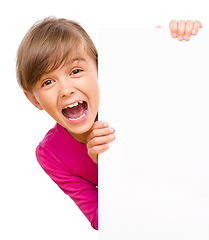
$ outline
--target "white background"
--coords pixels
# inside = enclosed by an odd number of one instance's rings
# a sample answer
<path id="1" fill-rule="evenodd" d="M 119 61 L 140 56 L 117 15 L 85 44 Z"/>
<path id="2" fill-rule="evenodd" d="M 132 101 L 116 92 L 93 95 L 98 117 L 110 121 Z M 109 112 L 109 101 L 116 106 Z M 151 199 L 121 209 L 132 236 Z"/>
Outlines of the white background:
<path id="1" fill-rule="evenodd" d="M 209 54 L 208 42 L 209 38 L 209 30 L 203 29 L 191 42 L 182 42 L 174 41 L 169 35 L 169 30 L 165 29 L 125 29 L 119 30 L 99 30 L 99 50 L 100 54 L 99 69 L 99 80 L 101 91 L 101 110 L 99 116 L 103 119 L 108 119 L 110 125 L 116 129 L 116 138 L 109 150 L 99 157 L 99 240 L 109 239 L 156 240 L 186 240 L 209 239 L 209 118 L 209 80 L 207 59 Z"/>
<path id="2" fill-rule="evenodd" d="M 54 125 L 54 121 L 43 112 L 36 109 L 29 103 L 16 83 L 15 72 L 15 62 L 16 52 L 19 45 L 26 32 L 34 22 L 50 15 L 67 18 L 78 21 L 86 30 L 98 47 L 97 29 L 102 28 L 154 28 L 158 25 L 167 28 L 170 20 L 174 19 L 178 20 L 183 19 L 201 20 L 204 27 L 209 27 L 208 5 L 207 1 L 161 1 L 114 1 L 110 0 L 102 1 L 70 1 L 53 1 L 28 1 L 22 0 L 16 1 L 4 1 L 1 5 L 1 16 L 0 50 L 1 56 L 0 60 L 1 78 L 0 96 L 1 110 L 1 164 L 0 171 L 1 197 L 0 214 L 1 224 L 0 239 L 12 239 L 98 239 L 98 233 L 91 228 L 88 222 L 72 201 L 59 190 L 58 188 L 41 169 L 36 161 L 34 152 L 35 148 L 47 131 Z"/>

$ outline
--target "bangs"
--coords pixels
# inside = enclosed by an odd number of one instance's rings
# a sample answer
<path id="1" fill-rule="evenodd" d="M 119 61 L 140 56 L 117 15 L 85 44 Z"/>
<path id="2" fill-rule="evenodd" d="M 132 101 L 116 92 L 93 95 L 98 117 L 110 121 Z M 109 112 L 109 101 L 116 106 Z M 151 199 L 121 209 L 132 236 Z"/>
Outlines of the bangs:
<path id="1" fill-rule="evenodd" d="M 31 85 L 34 85 L 42 77 L 44 73 L 48 73 L 55 70 L 61 66 L 62 65 L 69 54 L 69 53 L 74 54 L 80 57 L 82 53 L 85 48 L 85 46 L 83 38 L 76 32 L 72 32 L 72 28 L 70 31 L 68 27 L 64 28 L 60 28 L 62 29 L 57 28 L 55 32 L 54 30 L 51 34 L 47 36 L 50 36 L 42 40 L 40 45 L 39 46 L 36 50 L 35 57 L 36 55 L 36 66 L 34 67 L 34 71 L 31 77 Z"/>
<path id="2" fill-rule="evenodd" d="M 70 45 L 68 43 L 67 45 L 63 43 L 63 46 L 60 45 L 56 50 L 52 52 L 50 56 L 45 60 L 45 69 L 43 69 L 44 73 L 48 73 L 57 69 L 62 65 L 63 65 L 65 61 L 69 54 L 73 54 L 72 55 L 77 57 L 80 58 L 85 48 L 84 43 L 80 41 L 75 41 L 74 43 Z"/>

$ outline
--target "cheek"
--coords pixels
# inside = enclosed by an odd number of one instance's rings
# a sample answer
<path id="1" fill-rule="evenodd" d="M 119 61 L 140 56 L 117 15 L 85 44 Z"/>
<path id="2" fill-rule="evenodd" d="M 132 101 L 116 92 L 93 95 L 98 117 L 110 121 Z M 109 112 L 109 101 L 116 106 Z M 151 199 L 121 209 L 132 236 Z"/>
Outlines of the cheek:
<path id="1" fill-rule="evenodd" d="M 97 80 L 93 80 L 91 79 L 86 85 L 86 91 L 85 93 L 87 96 L 88 97 L 91 108 L 94 112 L 97 112 L 98 111 L 99 103 L 99 89 L 98 82 Z"/>
<path id="2" fill-rule="evenodd" d="M 92 97 L 94 100 L 95 101 L 98 103 L 99 101 L 99 89 L 98 82 L 95 82 L 91 85 L 90 90 L 91 88 L 91 93 L 90 93 Z"/>
<path id="3" fill-rule="evenodd" d="M 94 92 L 95 90 L 95 94 L 97 94 L 98 96 L 99 90 L 98 79 L 96 74 L 92 74 L 90 78 L 91 79 L 90 82 L 91 87 Z"/>
<path id="4" fill-rule="evenodd" d="M 93 100 L 94 110 L 96 113 L 97 114 L 99 106 L 99 88 L 96 88 L 94 92 L 93 93 Z"/>
<path id="5" fill-rule="evenodd" d="M 53 109 L 55 109 L 55 105 L 53 97 L 52 99 L 51 96 L 48 94 L 42 94 L 44 95 L 39 95 L 38 98 L 41 105 L 46 112 L 49 112 Z"/>

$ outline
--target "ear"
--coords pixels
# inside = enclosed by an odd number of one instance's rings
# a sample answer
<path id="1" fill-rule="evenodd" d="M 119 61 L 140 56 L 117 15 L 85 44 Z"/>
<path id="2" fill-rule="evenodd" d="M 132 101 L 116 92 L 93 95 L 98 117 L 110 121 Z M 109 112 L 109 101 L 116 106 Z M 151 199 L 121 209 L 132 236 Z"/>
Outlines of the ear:
<path id="1" fill-rule="evenodd" d="M 30 102 L 36 107 L 40 110 L 43 110 L 43 108 L 36 98 L 33 93 L 27 92 L 24 91 L 24 93 Z"/>

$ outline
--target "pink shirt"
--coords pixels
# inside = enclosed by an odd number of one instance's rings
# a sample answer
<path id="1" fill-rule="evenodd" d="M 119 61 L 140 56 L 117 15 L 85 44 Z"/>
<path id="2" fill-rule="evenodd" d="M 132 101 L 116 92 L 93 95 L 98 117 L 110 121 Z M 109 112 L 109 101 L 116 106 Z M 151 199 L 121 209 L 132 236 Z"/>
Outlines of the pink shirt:
<path id="1" fill-rule="evenodd" d="M 87 153 L 87 149 L 85 145 L 80 143 L 70 136 L 67 132 L 62 126 L 57 123 L 46 135 L 40 143 L 36 149 L 36 156 L 39 163 L 44 170 L 50 177 L 63 191 L 66 194 L 73 200 L 90 222 L 93 228 L 98 229 L 98 165 L 94 163 Z"/>

